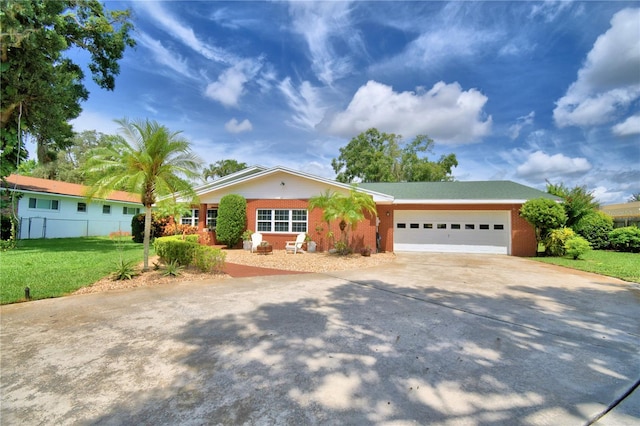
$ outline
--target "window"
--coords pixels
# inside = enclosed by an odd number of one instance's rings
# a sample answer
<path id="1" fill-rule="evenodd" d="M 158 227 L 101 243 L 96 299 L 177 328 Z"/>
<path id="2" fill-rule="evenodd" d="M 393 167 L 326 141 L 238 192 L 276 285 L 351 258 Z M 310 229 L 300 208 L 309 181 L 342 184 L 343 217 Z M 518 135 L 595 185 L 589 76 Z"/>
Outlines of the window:
<path id="1" fill-rule="evenodd" d="M 102 209 L 103 214 L 111 214 L 111 206 L 109 205 L 104 205 L 103 204 Z"/>
<path id="2" fill-rule="evenodd" d="M 398 229 L 406 229 L 406 224 L 404 223 L 398 223 L 397 226 Z"/>
<path id="3" fill-rule="evenodd" d="M 257 216 L 256 231 L 261 232 L 292 233 L 298 233 L 307 232 L 307 210 L 303 209 L 257 209 Z"/>
<path id="4" fill-rule="evenodd" d="M 451 229 L 457 230 L 461 229 L 461 225 L 459 224 L 451 224 Z"/>
<path id="5" fill-rule="evenodd" d="M 447 225 L 445 224 L 437 224 L 437 229 L 447 229 Z"/>
<path id="6" fill-rule="evenodd" d="M 424 225 L 423 223 L 423 228 L 426 229 L 433 229 L 433 224 L 429 223 L 425 223 Z"/>
<path id="7" fill-rule="evenodd" d="M 189 216 L 182 216 L 181 219 L 181 224 L 186 225 L 194 226 L 198 226 L 199 220 L 199 209 L 191 209 L 191 215 Z"/>
<path id="8" fill-rule="evenodd" d="M 488 224 L 480 224 L 479 227 L 480 230 L 489 230 L 490 228 Z"/>
<path id="9" fill-rule="evenodd" d="M 217 219 L 218 211 L 217 207 L 212 209 L 207 209 L 207 215 L 206 226 L 210 229 L 215 229 L 217 225 Z"/>
<path id="10" fill-rule="evenodd" d="M 59 210 L 59 200 L 43 199 L 29 198 L 29 208 L 38 209 Z"/>
<path id="11" fill-rule="evenodd" d="M 468 230 L 473 230 L 475 229 L 475 225 L 473 224 L 465 224 L 465 229 Z"/>
<path id="12" fill-rule="evenodd" d="M 140 213 L 140 208 L 126 207 L 125 205 L 123 208 L 123 215 L 136 215 Z"/>
<path id="13" fill-rule="evenodd" d="M 419 229 L 419 224 L 417 223 L 411 223 L 410 226 L 411 229 Z"/>
<path id="14" fill-rule="evenodd" d="M 500 224 L 495 224 L 494 226 L 494 230 L 504 230 L 504 225 Z"/>
<path id="15" fill-rule="evenodd" d="M 78 202 L 77 205 L 77 212 L 87 213 L 87 207 L 86 203 L 82 202 Z"/>

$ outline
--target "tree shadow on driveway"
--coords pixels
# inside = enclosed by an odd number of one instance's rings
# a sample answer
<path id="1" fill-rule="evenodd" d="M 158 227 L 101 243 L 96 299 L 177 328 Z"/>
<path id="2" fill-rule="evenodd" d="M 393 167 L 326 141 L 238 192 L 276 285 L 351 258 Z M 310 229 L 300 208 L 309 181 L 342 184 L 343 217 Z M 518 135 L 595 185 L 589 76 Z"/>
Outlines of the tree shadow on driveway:
<path id="1" fill-rule="evenodd" d="M 632 292 L 606 282 L 593 287 L 565 288 L 554 286 L 508 285 L 503 292 L 492 296 L 472 287 L 465 291 L 436 284 L 416 284 L 409 286 L 377 280 L 344 279 L 322 275 L 307 277 L 307 287 L 317 289 L 317 294 L 274 303 L 258 303 L 253 309 L 185 322 L 176 333 L 164 337 L 185 350 L 161 350 L 154 355 L 179 371 L 168 384 L 118 396 L 107 412 L 90 420 L 95 424 L 332 424 L 409 423 L 486 425 L 493 424 L 583 424 L 595 418 L 640 378 L 638 302 Z"/>

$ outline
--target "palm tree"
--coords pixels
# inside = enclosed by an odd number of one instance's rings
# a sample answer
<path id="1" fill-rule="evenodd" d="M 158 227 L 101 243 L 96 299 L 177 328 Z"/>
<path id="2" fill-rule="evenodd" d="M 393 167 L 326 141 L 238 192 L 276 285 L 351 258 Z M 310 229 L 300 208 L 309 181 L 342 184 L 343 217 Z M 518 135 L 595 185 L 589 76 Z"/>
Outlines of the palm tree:
<path id="1" fill-rule="evenodd" d="M 371 196 L 360 191 L 356 188 L 352 186 L 349 197 L 329 190 L 318 196 L 309 199 L 309 210 L 319 208 L 323 209 L 323 218 L 330 227 L 331 220 L 339 220 L 339 225 L 342 236 L 341 240 L 345 248 L 348 247 L 348 236 L 349 230 L 355 230 L 359 222 L 365 218 L 365 213 L 367 212 L 374 216 L 376 215 L 376 205 Z"/>
<path id="2" fill-rule="evenodd" d="M 140 194 L 145 210 L 144 245 L 144 271 L 148 270 L 148 266 L 151 220 L 151 209 L 158 197 L 178 192 L 189 199 L 194 195 L 191 183 L 184 178 L 196 178 L 203 161 L 191 151 L 189 141 L 179 136 L 180 132 L 173 132 L 154 121 L 144 120 L 129 121 L 125 118 L 115 121 L 121 126 L 120 130 L 124 138 L 108 147 L 101 147 L 94 150 L 86 166 L 89 173 L 95 173 L 96 178 L 87 195 L 90 198 L 95 196 L 104 197 L 114 190 L 119 189 Z"/>
<path id="3" fill-rule="evenodd" d="M 222 177 L 242 170 L 248 167 L 246 163 L 240 163 L 236 160 L 232 159 L 226 159 L 224 160 L 220 160 L 213 164 L 209 164 L 203 171 L 203 180 L 206 182 L 209 178 L 214 179 L 217 177 Z"/>

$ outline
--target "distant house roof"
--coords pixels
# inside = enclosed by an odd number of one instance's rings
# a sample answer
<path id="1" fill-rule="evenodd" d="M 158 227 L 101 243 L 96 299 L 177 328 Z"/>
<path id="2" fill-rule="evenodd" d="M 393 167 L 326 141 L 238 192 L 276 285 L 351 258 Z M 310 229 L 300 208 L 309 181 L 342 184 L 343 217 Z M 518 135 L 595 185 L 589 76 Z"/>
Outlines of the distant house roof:
<path id="1" fill-rule="evenodd" d="M 635 201 L 633 202 L 623 203 L 617 204 L 613 204 L 601 206 L 600 210 L 609 215 L 615 218 L 623 218 L 640 217 L 640 201 Z"/>
<path id="2" fill-rule="evenodd" d="M 38 193 L 57 194 L 62 195 L 80 197 L 84 197 L 89 187 L 83 185 L 59 181 L 31 177 L 12 174 L 6 178 L 6 185 L 3 181 L 2 186 L 10 189 Z M 140 195 L 122 191 L 113 191 L 105 198 L 106 200 L 137 203 L 141 203 Z"/>
<path id="3" fill-rule="evenodd" d="M 479 202 L 495 204 L 502 203 L 521 203 L 531 199 L 540 198 L 547 198 L 558 202 L 559 198 L 542 191 L 510 181 L 455 181 L 453 182 L 411 182 L 377 183 L 362 183 L 357 186 L 361 188 L 387 194 L 394 197 L 394 203 L 400 204 L 405 203 L 426 203 L 430 204 L 443 203 L 466 203 Z"/>

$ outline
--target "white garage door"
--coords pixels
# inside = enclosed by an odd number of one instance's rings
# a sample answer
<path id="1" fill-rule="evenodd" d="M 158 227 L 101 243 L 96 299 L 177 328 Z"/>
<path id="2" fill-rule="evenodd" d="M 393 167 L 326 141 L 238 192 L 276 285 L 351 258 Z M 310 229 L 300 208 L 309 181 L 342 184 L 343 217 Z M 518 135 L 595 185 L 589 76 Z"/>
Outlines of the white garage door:
<path id="1" fill-rule="evenodd" d="M 508 211 L 424 211 L 394 211 L 394 251 L 460 252 L 465 253 L 485 253 L 510 254 L 510 215 Z"/>

